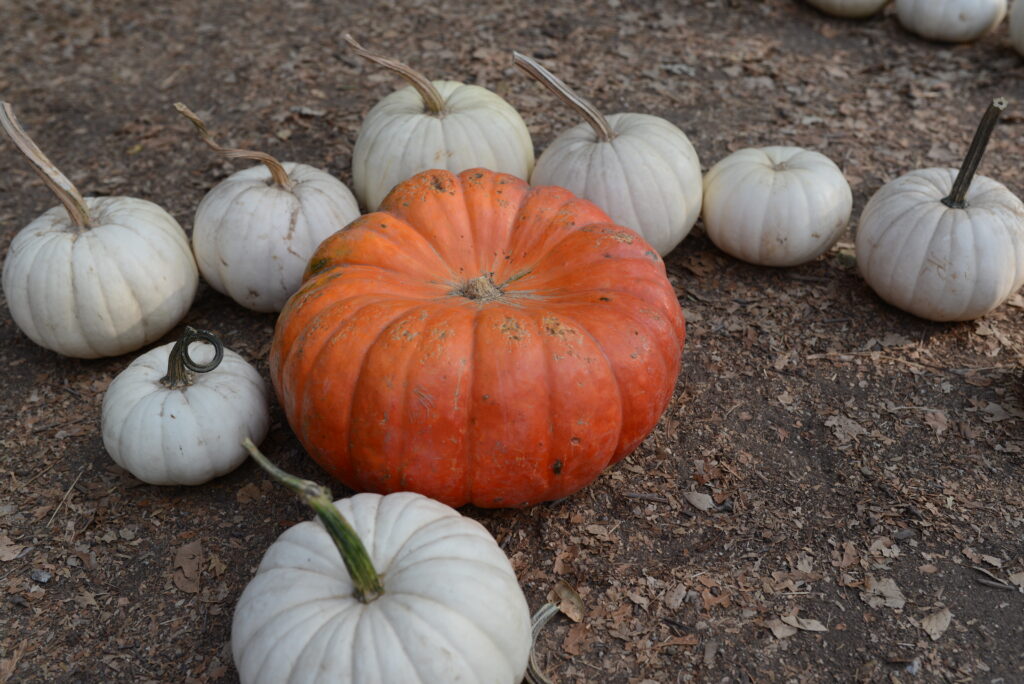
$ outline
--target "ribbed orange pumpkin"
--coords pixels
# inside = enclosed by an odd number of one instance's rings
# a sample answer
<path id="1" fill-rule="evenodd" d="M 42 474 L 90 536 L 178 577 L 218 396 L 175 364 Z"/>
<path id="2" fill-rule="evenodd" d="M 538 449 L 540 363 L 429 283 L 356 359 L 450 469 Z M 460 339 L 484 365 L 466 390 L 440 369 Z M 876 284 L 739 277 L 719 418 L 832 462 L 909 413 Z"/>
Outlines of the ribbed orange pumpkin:
<path id="1" fill-rule="evenodd" d="M 685 334 L 683 315 L 659 255 L 638 234 L 616 225 L 594 205 L 558 187 L 533 187 L 513 176 L 473 168 L 457 176 L 441 170 L 426 171 L 395 187 L 377 212 L 365 215 L 323 242 L 310 261 L 302 288 L 288 301 L 277 323 L 270 359 L 273 382 L 290 423 L 309 453 L 334 476 L 353 489 L 380 492 L 414 490 L 454 506 L 470 503 L 484 507 L 521 506 L 564 497 L 590 483 L 608 466 L 632 451 L 656 423 L 669 400 L 677 377 Z"/>

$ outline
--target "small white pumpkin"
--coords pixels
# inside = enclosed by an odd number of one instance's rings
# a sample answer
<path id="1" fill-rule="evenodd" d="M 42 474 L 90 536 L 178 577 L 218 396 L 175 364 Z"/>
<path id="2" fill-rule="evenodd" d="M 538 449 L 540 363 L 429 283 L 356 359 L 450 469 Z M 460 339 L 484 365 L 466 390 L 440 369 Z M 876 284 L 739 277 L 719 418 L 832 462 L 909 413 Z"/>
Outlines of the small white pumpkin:
<path id="1" fill-rule="evenodd" d="M 894 0 L 898 20 L 905 29 L 926 39 L 944 42 L 969 42 L 979 38 L 993 29 L 1000 23 L 1006 14 L 1007 4 L 1006 0 Z"/>
<path id="2" fill-rule="evenodd" d="M 999 98 L 988 108 L 961 169 L 934 168 L 915 170 L 886 184 L 870 199 L 861 216 L 856 236 L 856 258 L 861 274 L 878 295 L 891 304 L 923 318 L 938 321 L 960 321 L 979 317 L 1001 305 L 1024 283 L 1024 204 L 1002 184 L 988 177 L 974 175 L 992 131 L 1006 101 Z"/>
<path id="3" fill-rule="evenodd" d="M 183 229 L 171 215 L 154 203 L 130 197 L 83 198 L 71 182 L 48 159 L 18 124 L 10 104 L 0 102 L 0 125 L 63 205 L 45 212 L 20 231 L 12 241 L 3 266 L 2 285 L 13 320 L 34 343 L 68 357 L 95 358 L 129 353 L 161 337 L 184 317 L 192 302 L 199 282 L 197 269 Z"/>
<path id="4" fill-rule="evenodd" d="M 738 150 L 718 162 L 704 177 L 703 220 L 708 237 L 724 252 L 750 263 L 769 266 L 794 266 L 817 258 L 832 246 L 848 225 L 852 209 L 852 194 L 849 184 L 836 164 L 818 152 L 797 147 L 764 147 Z"/>
<path id="5" fill-rule="evenodd" d="M 226 349 L 213 334 L 187 327 L 178 341 L 155 348 L 137 358 L 111 382 L 105 394 L 101 412 L 102 436 L 105 448 L 116 463 L 142 481 L 159 485 L 198 485 L 234 470 L 247 457 L 240 441 L 248 435 L 261 441 L 269 427 L 268 395 L 264 381 L 257 371 L 237 353 Z M 194 358 L 189 351 L 190 344 L 204 340 L 210 343 L 197 346 Z"/>
<path id="6" fill-rule="evenodd" d="M 255 151 L 223 148 L 212 139 L 203 121 L 185 105 L 176 102 L 175 108 L 194 124 L 206 145 L 226 157 L 257 160 L 263 164 L 234 173 L 209 191 L 198 206 L 193 225 L 192 243 L 201 275 L 212 287 L 246 308 L 261 312 L 279 312 L 289 297 L 298 289 L 308 261 L 319 243 L 360 216 L 355 198 L 346 186 L 330 174 L 308 165 L 280 161 L 268 154 Z"/>
<path id="7" fill-rule="evenodd" d="M 456 174 L 468 169 L 480 167 L 528 179 L 534 164 L 533 144 L 528 130 L 520 114 L 501 97 L 483 87 L 445 80 L 431 81 L 405 64 L 368 52 L 347 34 L 345 39 L 356 54 L 401 76 L 410 85 L 385 97 L 369 111 L 359 131 L 352 156 L 353 189 L 360 203 L 369 211 L 375 210 L 394 186 L 419 172 L 431 169 L 445 169 Z"/>
<path id="8" fill-rule="evenodd" d="M 834 16 L 849 18 L 866 18 L 880 11 L 889 0 L 807 0 L 808 3 L 821 11 Z"/>
<path id="9" fill-rule="evenodd" d="M 526 671 L 532 642 L 531 623 L 527 603 L 507 557 L 483 525 L 436 501 L 411 492 L 382 495 L 365 493 L 333 502 L 328 489 L 278 470 L 247 440 L 246 447 L 263 468 L 295 492 L 318 513 L 319 521 L 302 522 L 288 529 L 269 547 L 255 575 L 240 597 L 234 615 L 231 640 L 234 661 L 242 684 L 309 681 L 405 684 L 412 682 L 518 684 Z"/>
<path id="10" fill-rule="evenodd" d="M 514 63 L 582 115 L 586 122 L 561 133 L 541 155 L 530 179 L 532 185 L 553 185 L 563 187 L 601 207 L 617 223 L 637 231 L 663 256 L 673 250 L 688 234 L 700 214 L 702 195 L 701 169 L 697 153 L 683 131 L 665 119 L 641 113 L 620 113 L 605 117 L 595 107 L 530 57 L 514 52 Z"/>
<path id="11" fill-rule="evenodd" d="M 1022 56 L 1024 56 L 1024 0 L 1014 0 L 1013 4 L 1010 10 L 1009 21 L 1009 32 L 1011 43 L 1016 51 Z"/>

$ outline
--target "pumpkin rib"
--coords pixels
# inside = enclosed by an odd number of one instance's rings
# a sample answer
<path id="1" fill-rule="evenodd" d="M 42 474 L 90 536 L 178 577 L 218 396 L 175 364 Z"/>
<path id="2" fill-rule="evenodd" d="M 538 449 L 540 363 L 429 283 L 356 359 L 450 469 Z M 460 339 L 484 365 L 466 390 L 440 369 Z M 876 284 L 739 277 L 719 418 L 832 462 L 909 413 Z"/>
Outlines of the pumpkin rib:
<path id="1" fill-rule="evenodd" d="M 105 295 L 104 284 L 107 275 L 99 279 L 83 279 L 77 274 L 93 272 L 99 273 L 108 270 L 98 268 L 97 260 L 92 248 L 91 240 L 86 236 L 81 236 L 73 243 L 71 265 L 74 307 L 75 316 L 87 345 L 93 353 L 100 354 L 101 352 L 94 343 L 93 334 L 93 326 L 109 328 L 101 333 L 104 338 L 117 336 L 117 324 Z M 93 317 L 83 317 L 83 313 L 90 309 L 98 314 L 93 321 Z"/>
<path id="2" fill-rule="evenodd" d="M 392 636 L 392 643 L 396 644 L 404 656 L 409 670 L 415 675 L 415 681 L 408 684 L 426 684 L 420 674 L 419 669 L 414 666 L 412 655 L 407 648 L 404 640 L 395 628 L 391 618 L 386 613 L 386 611 L 382 605 L 380 612 L 381 616 L 380 622 L 386 625 Z M 391 657 L 393 653 L 389 652 L 387 656 Z"/>

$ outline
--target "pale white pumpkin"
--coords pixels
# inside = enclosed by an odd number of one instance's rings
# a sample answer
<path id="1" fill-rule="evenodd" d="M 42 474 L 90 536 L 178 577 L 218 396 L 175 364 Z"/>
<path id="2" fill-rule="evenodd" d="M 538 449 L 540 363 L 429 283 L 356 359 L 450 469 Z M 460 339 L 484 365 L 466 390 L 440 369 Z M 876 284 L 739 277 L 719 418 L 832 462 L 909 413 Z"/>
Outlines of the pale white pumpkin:
<path id="1" fill-rule="evenodd" d="M 974 319 L 998 307 L 1024 284 L 1024 204 L 1002 184 L 988 177 L 973 175 L 999 112 L 1006 103 L 999 100 L 990 107 L 961 170 L 942 168 L 917 169 L 884 185 L 870 200 L 861 215 L 856 237 L 856 254 L 859 271 L 871 287 L 887 302 L 920 317 L 937 321 L 956 321 Z"/>
<path id="2" fill-rule="evenodd" d="M 811 5 L 823 12 L 835 16 L 849 18 L 864 18 L 879 12 L 889 0 L 805 0 Z"/>
<path id="3" fill-rule="evenodd" d="M 462 682 L 466 684 L 519 684 L 526 669 L 532 642 L 529 609 L 508 559 L 485 527 L 437 501 L 409 492 L 382 495 L 365 493 L 331 503 L 329 490 L 277 471 L 276 476 L 316 509 L 321 520 L 300 523 L 285 531 L 267 550 L 255 575 L 240 597 L 234 614 L 231 641 L 234 660 L 242 684 L 293 682 L 373 682 L 377 684 L 407 684 L 411 682 Z M 263 459 L 261 465 L 278 470 Z"/>
<path id="4" fill-rule="evenodd" d="M 287 300 L 299 287 L 308 261 L 320 242 L 344 227 L 360 215 L 355 197 L 342 182 L 325 172 L 308 165 L 279 161 L 267 153 L 224 148 L 214 142 L 202 120 L 184 105 L 177 102 L 176 109 L 194 124 L 207 145 L 225 157 L 258 160 L 262 165 L 236 172 L 210 190 L 198 206 L 193 225 L 192 242 L 200 273 L 212 287 L 247 308 L 262 312 L 279 312 Z"/>
<path id="5" fill-rule="evenodd" d="M 83 198 L 65 176 L 50 162 L 19 126 L 9 103 L 1 103 L 0 124 L 63 204 L 47 211 L 15 235 L 3 265 L 2 286 L 14 322 L 34 343 L 63 355 L 80 358 L 114 356 L 130 352 L 160 338 L 186 315 L 198 286 L 198 272 L 183 229 L 172 216 L 153 202 L 129 197 Z"/>
<path id="6" fill-rule="evenodd" d="M 714 165 L 704 178 L 703 219 L 708 236 L 722 251 L 750 263 L 769 266 L 793 266 L 815 259 L 831 247 L 848 226 L 852 208 L 852 194 L 849 184 L 836 164 L 818 152 L 796 147 L 766 147 L 737 150 Z"/>
<path id="7" fill-rule="evenodd" d="M 587 121 L 560 134 L 541 155 L 530 178 L 531 184 L 560 186 L 598 205 L 617 223 L 637 231 L 664 257 L 689 234 L 700 213 L 702 198 L 701 170 L 698 155 L 684 132 L 663 118 L 640 113 L 619 113 L 606 117 L 533 59 L 516 52 L 514 56 L 515 64 L 577 110 Z"/>
<path id="8" fill-rule="evenodd" d="M 404 64 L 372 54 L 346 35 L 346 39 L 357 54 L 402 76 L 411 84 L 383 98 L 368 113 L 359 131 L 352 156 L 353 189 L 360 203 L 369 211 L 375 210 L 394 186 L 419 172 L 431 169 L 444 169 L 454 173 L 479 167 L 514 175 L 527 180 L 534 165 L 533 144 L 528 130 L 520 114 L 501 97 L 483 87 L 446 80 L 431 81 Z"/>
<path id="9" fill-rule="evenodd" d="M 996 27 L 1006 15 L 1007 7 L 1007 0 L 895 0 L 897 18 L 904 28 L 926 39 L 945 42 L 967 42 L 976 40 Z"/>
<path id="10" fill-rule="evenodd" d="M 1011 43 L 1016 51 L 1022 56 L 1024 56 L 1024 0 L 1014 0 L 1013 4 L 1010 10 L 1009 21 L 1009 32 Z"/>
<path id="11" fill-rule="evenodd" d="M 247 435 L 260 442 L 269 427 L 268 395 L 266 385 L 256 369 L 235 352 L 224 348 L 211 333 L 187 327 L 181 339 L 153 349 L 137 358 L 110 383 L 104 397 L 101 414 L 102 436 L 105 449 L 117 464 L 142 481 L 158 485 L 198 485 L 232 471 L 245 460 L 247 453 L 240 443 Z M 197 342 L 193 352 L 188 346 Z"/>

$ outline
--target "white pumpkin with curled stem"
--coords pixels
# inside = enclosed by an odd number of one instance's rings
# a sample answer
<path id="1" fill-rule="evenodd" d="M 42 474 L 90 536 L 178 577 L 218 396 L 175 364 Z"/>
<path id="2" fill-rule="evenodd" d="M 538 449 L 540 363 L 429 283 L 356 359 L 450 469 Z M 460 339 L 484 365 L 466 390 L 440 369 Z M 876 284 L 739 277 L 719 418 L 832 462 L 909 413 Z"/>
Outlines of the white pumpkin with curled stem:
<path id="1" fill-rule="evenodd" d="M 212 287 L 246 308 L 262 312 L 279 312 L 287 300 L 299 287 L 306 265 L 319 243 L 361 215 L 355 198 L 343 183 L 331 175 L 309 165 L 281 161 L 263 152 L 220 147 L 211 137 L 204 122 L 184 104 L 176 103 L 175 108 L 196 127 L 203 142 L 226 158 L 255 160 L 262 164 L 232 174 L 208 192 L 197 208 L 193 226 L 192 242 L 200 272 Z"/>
<path id="2" fill-rule="evenodd" d="M 235 352 L 225 349 L 215 334 L 186 326 L 180 340 L 153 349 L 135 360 L 111 382 L 104 397 L 101 422 L 104 446 L 116 463 L 142 481 L 159 485 L 198 485 L 229 472 L 245 460 L 247 453 L 240 443 L 247 435 L 261 441 L 269 427 L 268 395 L 265 383 L 257 370 Z M 190 345 L 197 342 L 209 342 L 196 348 L 195 358 L 190 355 Z"/>
<path id="3" fill-rule="evenodd" d="M 1007 0 L 895 0 L 896 15 L 901 25 L 909 31 L 929 40 L 959 43 L 973 41 L 993 30 L 1005 17 L 1007 10 Z"/>
<path id="4" fill-rule="evenodd" d="M 751 263 L 769 266 L 794 266 L 817 258 L 833 245 L 848 225 L 852 208 L 852 192 L 843 174 L 836 164 L 820 153 L 796 147 L 764 147 L 738 150 L 721 160 L 705 174 L 703 212 L 705 230 L 715 245 L 730 255 Z"/>
<path id="5" fill-rule="evenodd" d="M 131 352 L 163 336 L 186 315 L 198 286 L 198 271 L 184 231 L 173 217 L 153 202 L 129 197 L 82 197 L 73 184 L 53 165 L 19 125 L 9 102 L 0 103 L 0 126 L 62 203 L 33 220 L 14 237 L 3 265 L 2 285 L 11 314 L 18 327 L 36 344 L 66 356 L 84 358 L 115 356 Z"/>
<path id="6" fill-rule="evenodd" d="M 352 156 L 352 172 L 355 195 L 367 210 L 374 211 L 394 186 L 420 172 L 431 169 L 444 169 L 456 174 L 478 166 L 528 179 L 534 164 L 533 144 L 528 130 L 520 114 L 500 96 L 483 87 L 446 80 L 432 81 L 403 63 L 369 52 L 347 33 L 344 38 L 355 54 L 402 77 L 410 84 L 380 100 L 366 116 L 359 131 Z"/>
<path id="7" fill-rule="evenodd" d="M 441 503 L 412 492 L 383 495 L 364 493 L 333 502 L 329 489 L 289 475 L 270 463 L 249 440 L 244 443 L 257 463 L 314 509 L 320 521 L 302 522 L 285 531 L 267 550 L 255 575 L 238 600 L 232 625 L 231 644 L 234 661 L 242 684 L 307 681 L 406 684 L 410 682 L 446 682 L 518 684 L 526 672 L 532 641 L 529 609 L 508 558 L 483 526 Z"/>
<path id="8" fill-rule="evenodd" d="M 811 5 L 821 11 L 834 16 L 846 18 L 865 18 L 873 15 L 880 11 L 889 0 L 805 0 Z"/>
<path id="9" fill-rule="evenodd" d="M 1024 203 L 998 181 L 975 174 L 994 127 L 1007 102 L 998 98 L 988 107 L 961 168 L 929 168 L 912 171 L 884 185 L 872 196 L 861 215 L 856 236 L 856 258 L 861 274 L 878 295 L 891 304 L 920 317 L 936 321 L 959 321 L 977 318 L 1001 305 L 1024 284 Z"/>
<path id="10" fill-rule="evenodd" d="M 697 154 L 684 132 L 663 118 L 640 113 L 620 113 L 605 117 L 595 107 L 530 57 L 514 51 L 514 63 L 580 114 L 586 122 L 561 133 L 540 156 L 530 179 L 531 184 L 560 186 L 598 205 L 617 223 L 637 231 L 662 255 L 666 255 L 686 237 L 700 214 L 702 195 L 701 167 Z"/>

